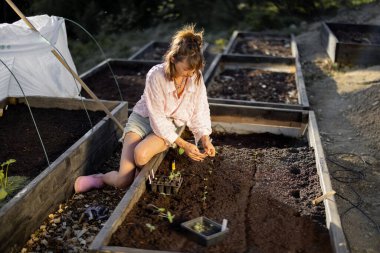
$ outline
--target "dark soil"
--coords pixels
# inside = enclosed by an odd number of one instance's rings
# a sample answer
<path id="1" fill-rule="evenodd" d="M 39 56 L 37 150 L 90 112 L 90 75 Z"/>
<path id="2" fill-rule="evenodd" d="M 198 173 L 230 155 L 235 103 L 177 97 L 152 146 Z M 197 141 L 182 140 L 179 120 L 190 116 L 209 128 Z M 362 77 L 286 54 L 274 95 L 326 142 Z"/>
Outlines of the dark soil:
<path id="1" fill-rule="evenodd" d="M 243 39 L 237 42 L 235 46 L 232 50 L 232 53 L 245 54 L 249 54 L 269 56 L 284 57 L 291 57 L 292 55 L 290 41 L 289 39 L 262 38 L 250 38 L 248 39 Z"/>
<path id="2" fill-rule="evenodd" d="M 158 45 L 153 44 L 153 46 L 148 48 L 138 57 L 135 59 L 148 60 L 153 60 L 162 61 L 163 63 L 163 58 L 165 54 L 168 49 L 168 47 L 166 47 Z M 168 45 L 169 47 L 169 44 Z"/>
<path id="3" fill-rule="evenodd" d="M 126 191 L 107 186 L 103 189 L 95 190 L 81 194 L 76 194 L 70 199 L 56 208 L 55 212 L 49 215 L 39 228 L 35 232 L 24 246 L 24 252 L 87 252 L 89 246 L 92 242 L 121 199 Z M 113 170 L 118 170 L 120 157 L 121 144 L 112 157 L 103 164 L 93 173 L 104 173 Z M 87 212 L 88 208 L 102 208 L 104 217 L 98 220 L 99 216 L 94 215 L 91 220 Z"/>
<path id="4" fill-rule="evenodd" d="M 267 134 L 256 134 L 247 136 L 225 135 L 213 135 L 214 143 L 217 149 L 217 156 L 198 163 L 191 161 L 185 155 L 180 156 L 176 150 L 170 150 L 160 167 L 158 173 L 169 174 L 171 163 L 175 158 L 177 169 L 182 173 L 184 180 L 178 195 L 164 195 L 148 191 L 143 194 L 139 201 L 112 237 L 110 245 L 147 249 L 190 252 L 331 252 L 328 231 L 325 226 L 324 205 L 313 207 L 310 201 L 321 194 L 315 163 L 313 150 L 302 140 Z M 181 223 L 200 216 L 205 216 L 219 223 L 224 219 L 228 220 L 229 233 L 221 243 L 206 248 L 188 239 L 180 228 Z M 159 213 L 152 208 L 152 204 L 160 208 L 164 208 L 175 215 L 173 223 L 169 223 L 168 219 L 160 217 Z"/>
<path id="5" fill-rule="evenodd" d="M 92 76 L 83 80 L 95 94 L 98 98 L 106 100 L 121 100 L 119 91 L 117 87 L 119 86 L 123 100 L 128 102 L 131 109 L 140 98 L 144 91 L 145 85 L 145 81 L 146 75 L 151 67 L 150 65 L 143 66 L 145 67 L 139 66 L 116 66 L 112 67 L 112 70 L 118 83 L 118 86 L 115 82 L 115 80 L 111 72 L 108 68 L 102 70 L 96 73 Z M 90 96 L 83 90 L 81 94 L 85 97 L 90 98 Z"/>
<path id="6" fill-rule="evenodd" d="M 345 43 L 352 43 L 369 44 L 380 45 L 380 33 L 357 32 L 349 31 L 338 31 L 337 30 L 336 35 L 339 41 Z"/>
<path id="7" fill-rule="evenodd" d="M 9 159 L 16 159 L 16 163 L 11 166 L 9 172 L 9 176 L 26 176 L 32 179 L 35 177 L 48 166 L 44 153 L 29 111 L 27 105 L 9 105 L 3 116 L 0 119 L 0 142 L 2 146 L 0 150 L 0 162 L 4 162 Z M 51 163 L 61 155 L 92 127 L 84 110 L 74 110 L 52 109 L 31 108 L 35 120 L 41 135 L 50 163 Z M 92 121 L 93 126 L 105 116 L 104 112 L 88 112 Z"/>
<path id="8" fill-rule="evenodd" d="M 295 80 L 295 74 L 267 71 L 256 69 L 240 68 L 242 69 L 227 69 L 214 78 L 214 80 L 208 88 L 208 93 L 209 97 L 227 99 L 243 100 L 265 102 L 283 103 L 292 104 L 297 104 L 298 102 L 297 90 Z"/>

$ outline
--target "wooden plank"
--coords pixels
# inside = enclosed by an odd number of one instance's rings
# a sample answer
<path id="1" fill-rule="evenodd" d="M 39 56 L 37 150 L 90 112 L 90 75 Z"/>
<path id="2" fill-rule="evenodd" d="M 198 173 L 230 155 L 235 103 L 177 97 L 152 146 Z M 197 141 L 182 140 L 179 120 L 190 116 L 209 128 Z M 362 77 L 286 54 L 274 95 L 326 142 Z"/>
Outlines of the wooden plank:
<path id="1" fill-rule="evenodd" d="M 65 98 L 49 97 L 32 96 L 24 97 L 17 98 L 17 104 L 27 104 L 26 99 L 31 107 L 40 108 L 56 108 L 70 110 L 82 110 L 86 109 L 90 111 L 99 111 L 103 109 L 95 100 L 91 99 L 87 99 Z M 100 100 L 108 110 L 112 110 L 120 104 L 120 101 L 114 101 Z"/>
<path id="2" fill-rule="evenodd" d="M 331 183 L 330 176 L 320 138 L 315 116 L 314 112 L 310 110 L 309 119 L 309 126 L 308 135 L 309 143 L 314 149 L 318 175 L 320 184 L 323 194 L 325 194 L 328 192 L 333 191 Z M 335 253 L 347 253 L 349 252 L 345 236 L 343 231 L 339 214 L 334 196 L 333 196 L 323 201 L 325 206 L 326 220 L 326 224 L 330 234 L 331 241 L 332 247 Z"/>

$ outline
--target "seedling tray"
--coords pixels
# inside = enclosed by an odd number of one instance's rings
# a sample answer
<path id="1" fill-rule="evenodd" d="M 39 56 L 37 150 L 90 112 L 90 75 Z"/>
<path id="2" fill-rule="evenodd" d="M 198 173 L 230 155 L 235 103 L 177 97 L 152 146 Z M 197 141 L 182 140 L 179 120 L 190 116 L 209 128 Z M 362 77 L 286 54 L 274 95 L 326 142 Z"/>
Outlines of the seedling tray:
<path id="1" fill-rule="evenodd" d="M 154 61 L 142 61 L 136 60 L 114 59 L 107 59 L 81 75 L 82 80 L 85 82 L 98 98 L 106 100 L 114 100 L 121 101 L 119 100 L 127 101 L 131 109 L 140 98 L 144 91 L 146 75 L 149 69 L 160 62 Z M 86 97 L 90 96 L 83 90 L 82 95 Z M 119 86 L 121 93 L 121 97 L 118 87 Z M 109 69 L 110 66 L 113 72 Z M 116 78 L 118 85 L 115 81 Z"/>
<path id="2" fill-rule="evenodd" d="M 121 136 L 121 131 L 105 114 L 99 105 L 94 100 L 86 99 L 82 101 L 78 99 L 38 97 L 28 97 L 27 100 L 31 107 L 31 110 L 62 109 L 72 112 L 79 112 L 83 113 L 83 123 L 88 123 L 83 105 L 90 112 L 98 112 L 105 117 L 102 119 L 65 150 L 60 153 L 56 159 L 50 161 L 50 165 L 42 170 L 42 172 L 29 183 L 14 197 L 0 209 L 0 239 L 2 242 L 0 246 L 0 252 L 19 252 L 31 233 L 37 229 L 42 222 L 55 207 L 72 195 L 74 182 L 75 178 L 88 172 L 103 161 L 108 154 L 111 154 L 118 143 L 118 140 Z M 111 112 L 122 124 L 126 122 L 128 114 L 127 103 L 103 101 L 104 104 Z M 9 98 L 18 106 L 25 106 L 26 101 L 25 98 Z M 60 138 L 60 134 L 59 130 L 48 129 Z M 4 118 L 9 116 L 16 117 L 18 115 L 8 115 L 9 111 L 4 111 Z M 30 116 L 21 119 L 21 121 L 31 120 Z M 35 130 L 33 129 L 24 129 L 32 134 Z M 40 143 L 36 141 L 35 146 L 41 147 Z M 33 147 L 23 146 L 27 150 Z M 18 159 L 18 157 L 11 156 L 10 158 Z M 22 146 L 22 142 L 17 144 Z M 43 139 L 45 142 L 50 140 Z M 10 169 L 9 174 L 13 173 Z M 17 162 L 13 165 L 17 166 Z"/>
<path id="3" fill-rule="evenodd" d="M 202 216 L 180 224 L 182 228 L 187 231 L 191 238 L 201 244 L 205 246 L 210 246 L 215 244 L 222 240 L 226 235 L 230 229 L 226 228 L 223 232 L 222 229 L 222 225 L 206 217 Z M 195 226 L 200 224 L 205 227 L 205 231 L 197 231 Z"/>
<path id="4" fill-rule="evenodd" d="M 333 63 L 336 63 L 348 65 L 376 65 L 380 63 L 380 26 L 372 25 L 351 24 L 335 23 L 322 23 L 321 30 L 321 42 L 326 51 Z"/>
<path id="5" fill-rule="evenodd" d="M 325 193 L 331 190 L 331 185 L 329 172 L 327 167 L 320 140 L 314 113 L 311 111 L 271 108 L 215 104 L 210 104 L 212 119 L 212 126 L 215 131 L 223 131 L 227 133 L 245 134 L 265 132 L 280 134 L 287 136 L 300 136 L 307 139 L 308 143 L 314 149 L 315 161 L 315 165 L 317 170 L 321 191 Z M 154 160 L 154 166 L 150 167 L 144 167 L 130 189 L 121 201 L 111 216 L 90 246 L 90 250 L 94 252 L 153 252 L 144 248 L 124 247 L 109 244 L 113 236 L 144 193 L 146 189 L 146 182 L 152 170 L 156 171 L 165 155 L 160 154 L 160 159 Z M 334 197 L 323 201 L 325 207 L 326 225 L 329 231 L 331 244 L 334 252 L 348 252 L 347 247 Z M 203 248 L 192 248 L 197 252 L 204 252 Z M 230 227 L 229 237 L 238 232 L 232 232 L 230 225 Z M 291 194 L 296 198 L 301 197 L 295 192 Z M 156 247 L 154 252 L 170 252 L 168 251 L 161 251 Z M 229 186 L 231 182 L 222 184 L 224 187 Z M 181 246 L 181 239 L 177 238 L 178 242 Z M 299 172 L 293 171 L 294 176 Z M 220 245 L 215 245 L 215 247 L 220 247 Z M 182 165 L 178 164 L 179 169 Z M 175 248 L 170 250 L 177 251 Z"/>
<path id="6" fill-rule="evenodd" d="M 238 55 L 223 54 L 216 57 L 205 75 L 205 84 L 206 84 L 210 103 L 217 103 L 256 106 L 296 109 L 307 109 L 309 106 L 303 77 L 297 58 L 257 57 Z M 232 84 L 223 81 L 221 74 L 225 74 L 226 71 L 235 72 L 236 78 L 227 76 L 225 78 L 233 79 Z M 261 81 L 256 80 L 250 81 L 251 77 L 246 72 L 251 72 L 255 73 L 253 77 Z M 297 100 L 292 103 L 286 103 L 286 97 Z M 273 90 L 278 92 L 278 97 L 272 96 Z M 226 96 L 230 93 L 230 98 L 221 98 L 221 96 Z M 266 85 L 260 85 L 262 80 Z M 244 94 L 248 98 L 242 99 Z M 247 100 L 251 97 L 255 101 Z M 216 95 L 211 94 L 216 91 Z M 242 82 L 236 81 L 242 79 Z M 276 84 L 271 81 L 275 80 Z M 293 81 L 285 81 L 289 79 Z M 250 89 L 250 85 L 254 85 Z M 227 86 L 229 90 L 226 92 Z M 235 88 L 233 84 L 237 85 Z"/>
<path id="7" fill-rule="evenodd" d="M 150 185 L 152 191 L 155 192 L 168 195 L 177 194 L 182 184 L 183 180 L 183 179 L 180 175 L 178 178 L 171 180 L 166 176 L 156 176 L 152 181 Z"/>
<path id="8" fill-rule="evenodd" d="M 295 39 L 293 35 L 288 36 L 275 34 L 254 32 L 234 31 L 224 51 L 225 54 L 240 54 L 253 56 L 268 57 L 282 57 L 286 58 L 290 57 L 297 57 L 298 53 L 297 46 Z"/>

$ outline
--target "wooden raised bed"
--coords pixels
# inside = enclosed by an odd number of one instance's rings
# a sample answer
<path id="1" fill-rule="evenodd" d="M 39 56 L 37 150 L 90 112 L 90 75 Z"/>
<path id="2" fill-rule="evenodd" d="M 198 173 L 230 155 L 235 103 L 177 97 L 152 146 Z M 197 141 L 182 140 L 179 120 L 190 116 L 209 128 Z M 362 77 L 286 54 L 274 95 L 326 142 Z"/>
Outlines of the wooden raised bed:
<path id="1" fill-rule="evenodd" d="M 268 132 L 287 136 L 300 137 L 307 139 L 309 144 L 314 150 L 316 167 L 322 192 L 325 193 L 332 190 L 331 185 L 329 172 L 326 163 L 319 136 L 314 113 L 306 111 L 244 106 L 238 106 L 215 104 L 210 104 L 212 116 L 212 123 L 215 131 L 221 131 L 238 134 L 261 133 Z M 141 253 L 160 252 L 168 252 L 170 251 L 149 250 L 138 248 L 116 246 L 109 244 L 113 235 L 118 229 L 139 200 L 146 190 L 146 183 L 149 175 L 151 175 L 151 170 L 156 171 L 165 155 L 163 152 L 152 160 L 149 166 L 145 166 L 133 184 L 129 191 L 125 195 L 91 245 L 89 249 L 93 252 L 137 252 Z M 326 219 L 326 226 L 329 230 L 331 244 L 334 252 L 348 252 L 345 238 L 341 226 L 340 219 L 334 197 L 324 200 Z"/>
<path id="2" fill-rule="evenodd" d="M 295 39 L 293 35 L 288 36 L 282 35 L 261 33 L 257 32 L 234 31 L 224 51 L 225 54 L 241 54 L 254 56 L 267 57 L 280 57 L 289 58 L 298 56 L 298 52 L 297 45 Z"/>
<path id="3" fill-rule="evenodd" d="M 231 104 L 270 107 L 294 109 L 306 109 L 310 106 L 307 98 L 305 85 L 302 73 L 299 67 L 299 61 L 295 58 L 263 57 L 258 57 L 238 55 L 223 54 L 217 56 L 212 63 L 205 75 L 205 83 L 207 87 L 209 99 L 209 103 L 216 103 Z M 293 104 L 282 102 L 273 102 L 265 98 L 260 98 L 260 96 L 253 101 L 238 99 L 229 99 L 217 97 L 211 97 L 210 90 L 220 86 L 220 84 L 216 82 L 216 77 L 226 70 L 231 70 L 236 71 L 250 69 L 264 72 L 275 75 L 279 74 L 294 75 L 295 85 L 294 89 L 297 93 L 297 103 Z M 231 91 L 235 94 L 242 95 L 241 91 L 235 91 L 237 87 L 231 87 Z M 250 84 L 246 83 L 238 83 L 245 88 Z M 267 90 L 272 88 L 270 83 L 267 84 L 265 89 Z M 256 81 L 253 85 L 257 85 Z"/>
<path id="4" fill-rule="evenodd" d="M 118 140 L 121 136 L 121 130 L 108 117 L 104 117 L 66 150 L 54 160 L 50 160 L 50 165 L 46 168 L 0 209 L 0 239 L 2 242 L 0 246 L 0 252 L 19 252 L 31 233 L 36 230 L 49 213 L 60 203 L 72 195 L 75 178 L 89 172 L 95 167 L 103 162 L 107 155 L 111 154 L 118 144 Z M 96 112 L 103 113 L 101 107 L 93 100 L 84 99 L 83 101 L 78 99 L 55 98 L 41 97 L 28 97 L 27 101 L 30 105 L 32 110 L 57 109 L 67 110 L 69 112 L 83 111 L 83 119 L 88 121 L 86 118 L 83 106 L 90 112 Z M 101 101 L 122 124 L 126 122 L 128 115 L 127 103 L 121 102 Z M 16 105 L 23 105 L 27 102 L 25 98 L 11 99 L 16 101 Z M 54 129 L 49 130 L 55 132 L 59 139 L 60 132 Z M 24 118 L 19 120 L 27 121 L 32 119 Z M 39 146 L 41 145 L 38 141 L 35 145 Z M 22 136 L 23 133 L 17 133 Z"/>
<path id="5" fill-rule="evenodd" d="M 160 62 L 154 61 L 129 60 L 121 59 L 107 59 L 81 75 L 82 79 L 89 87 L 100 99 L 109 100 L 119 100 L 127 101 L 130 109 L 133 107 L 140 98 L 143 93 L 145 86 L 145 81 L 146 75 L 151 68 Z M 82 95 L 86 97 L 90 96 L 83 90 Z M 120 93 L 118 87 L 120 88 L 121 94 Z M 116 78 L 117 84 L 115 81 Z"/>
<path id="6" fill-rule="evenodd" d="M 163 57 L 170 45 L 170 43 L 166 42 L 155 41 L 151 41 L 142 47 L 131 56 L 127 59 L 132 60 L 151 60 L 159 62 L 163 62 Z"/>
<path id="7" fill-rule="evenodd" d="M 132 60 L 147 60 L 152 61 L 163 62 L 163 58 L 166 52 L 169 48 L 170 44 L 169 42 L 155 41 L 151 41 L 145 45 L 136 52 L 131 56 L 127 59 Z M 205 43 L 202 49 L 204 53 L 207 51 L 208 43 Z"/>
<path id="8" fill-rule="evenodd" d="M 331 23 L 322 23 L 321 30 L 321 42 L 326 51 L 333 63 L 352 65 L 375 65 L 380 63 L 380 26 L 372 25 L 353 24 Z"/>

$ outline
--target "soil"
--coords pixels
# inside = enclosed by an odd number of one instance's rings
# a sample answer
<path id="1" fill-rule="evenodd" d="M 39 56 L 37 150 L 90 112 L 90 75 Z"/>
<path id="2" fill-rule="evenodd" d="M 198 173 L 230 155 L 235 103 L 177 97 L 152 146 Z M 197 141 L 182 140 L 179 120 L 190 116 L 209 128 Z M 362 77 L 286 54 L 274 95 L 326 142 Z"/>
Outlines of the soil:
<path id="1" fill-rule="evenodd" d="M 95 94 L 98 98 L 106 100 L 124 100 L 129 102 L 129 107 L 132 108 L 140 98 L 144 91 L 145 85 L 145 78 L 151 66 L 147 66 L 143 67 L 132 67 L 134 66 L 125 67 L 117 66 L 111 67 L 117 81 L 118 85 L 116 85 L 115 80 L 110 70 L 107 68 L 96 73 L 92 76 L 85 79 L 84 81 L 88 86 Z M 82 91 L 82 96 L 89 98 L 91 97 L 84 91 Z M 120 93 L 117 87 L 119 86 L 122 95 L 122 99 L 120 97 Z"/>
<path id="2" fill-rule="evenodd" d="M 328 231 L 325 226 L 324 206 L 312 206 L 311 201 L 321 194 L 318 177 L 316 170 L 313 150 L 302 140 L 268 134 L 234 135 L 213 134 L 214 143 L 217 150 L 217 156 L 198 163 L 192 161 L 184 155 L 180 156 L 176 150 L 170 150 L 157 172 L 168 175 L 172 161 L 176 160 L 176 167 L 185 179 L 177 195 L 167 195 L 146 191 L 113 236 L 109 245 L 147 249 L 189 252 L 330 252 Z M 205 216 L 219 223 L 227 218 L 230 231 L 222 242 L 214 246 L 204 247 L 188 239 L 180 228 L 181 223 L 200 216 Z M 168 210 L 175 217 L 172 224 L 168 219 L 162 217 L 156 208 L 165 208 L 164 215 Z"/>
<path id="3" fill-rule="evenodd" d="M 311 108 L 316 114 L 324 150 L 329 160 L 328 164 L 334 189 L 337 193 L 336 198 L 344 232 L 346 236 L 349 248 L 352 253 L 369 253 L 380 252 L 380 154 L 380 66 L 340 66 L 333 64 L 320 43 L 320 22 L 309 25 L 308 30 L 296 37 L 299 50 L 307 92 Z M 337 23 L 347 23 L 380 25 L 380 3 L 376 2 L 365 6 L 351 10 L 340 10 L 336 17 L 323 21 Z"/>
<path id="4" fill-rule="evenodd" d="M 208 96 L 215 98 L 242 100 L 279 103 L 296 104 L 298 103 L 298 97 L 294 74 L 268 71 L 257 69 L 240 68 L 242 69 L 227 69 L 214 78 L 214 80 L 208 88 Z"/>
<path id="5" fill-rule="evenodd" d="M 350 68 L 346 66 L 340 67 L 332 64 L 324 50 L 319 43 L 320 22 L 308 25 L 307 29 L 297 37 L 307 92 L 311 107 L 316 113 L 323 146 L 326 155 L 334 189 L 337 193 L 335 196 L 349 248 L 352 253 L 371 253 L 380 252 L 380 204 L 378 194 L 380 190 L 380 156 L 378 152 L 380 148 L 380 105 L 380 66 Z M 304 194 L 302 189 L 298 195 L 297 189 L 292 189 L 277 182 L 277 172 L 280 176 L 287 171 L 277 170 L 273 182 L 255 179 L 255 184 L 250 188 L 244 184 L 241 189 L 235 185 L 243 181 L 238 173 L 230 174 L 217 168 L 210 175 L 217 174 L 225 177 L 222 189 L 217 189 L 218 193 L 226 191 L 233 192 L 223 198 L 223 203 L 215 203 L 216 207 L 224 211 L 219 217 L 209 209 L 206 214 L 218 222 L 224 218 L 228 219 L 231 230 L 225 240 L 236 234 L 239 238 L 239 249 L 246 247 L 247 243 L 255 239 L 264 241 L 260 246 L 265 250 L 269 244 L 278 245 L 274 236 L 289 237 L 290 243 L 296 238 L 302 243 L 305 235 L 314 235 L 312 227 L 325 232 L 315 234 L 322 236 L 326 232 L 320 218 L 314 218 L 320 222 L 310 222 L 312 216 L 307 216 L 301 230 L 287 230 L 297 218 L 301 220 L 304 216 L 296 214 L 311 208 L 302 209 L 294 202 L 302 203 Z M 210 200 L 218 197 L 210 192 L 206 197 L 206 206 L 203 208 L 202 196 L 206 185 L 196 173 L 199 172 L 197 165 L 213 164 L 209 159 L 201 163 L 194 163 L 192 167 L 183 172 L 188 181 L 198 179 L 198 187 L 193 195 L 199 199 L 198 212 L 191 216 L 187 211 L 194 208 L 189 204 L 180 212 L 174 212 L 175 205 L 169 205 L 169 201 L 176 204 L 184 190 L 192 186 L 183 185 L 178 196 L 167 197 L 148 193 L 142 199 L 148 201 L 162 201 L 176 215 L 174 225 L 169 225 L 167 221 L 157 218 L 158 225 L 151 234 L 142 220 L 154 217 L 151 210 L 144 210 L 144 216 L 139 215 L 137 220 L 143 222 L 139 230 L 145 234 L 144 240 L 148 239 L 160 230 L 173 232 L 173 240 L 162 242 L 161 237 L 154 243 L 179 244 L 187 245 L 202 252 L 205 248 L 187 240 L 182 234 L 176 232 L 179 222 L 196 216 L 208 207 Z M 257 210 L 263 212 L 252 214 L 252 217 L 265 218 L 267 223 L 261 222 L 259 226 L 254 221 L 242 218 L 248 224 L 254 224 L 257 230 L 255 236 L 246 236 L 245 226 L 232 221 L 236 215 L 223 210 L 225 200 L 229 200 L 226 205 L 230 204 L 231 197 L 235 203 L 248 202 L 248 188 L 253 200 L 256 195 Z M 380 20 L 380 2 L 375 3 L 351 10 L 341 9 L 335 18 L 323 20 L 329 22 L 379 24 Z M 66 251 L 74 244 L 72 252 L 85 252 L 94 232 L 87 238 L 87 233 L 98 230 L 102 225 L 98 222 L 90 223 L 85 223 L 99 228 L 91 228 L 81 235 L 83 227 L 75 228 L 76 232 L 70 234 L 76 242 L 71 244 L 65 241 Z M 233 154 L 231 158 L 225 160 L 227 165 L 250 176 L 254 173 L 239 165 L 247 162 L 238 158 L 252 151 L 245 148 L 231 148 L 227 150 Z M 104 197 L 98 197 L 104 190 L 96 190 L 73 198 L 84 206 Z M 284 147 L 276 150 L 278 162 L 290 162 L 286 159 L 296 154 Z M 265 156 L 270 162 L 274 160 L 271 155 L 256 157 L 254 169 L 259 176 L 259 167 L 265 169 Z M 251 190 L 266 183 L 271 187 L 278 184 L 278 195 L 268 193 L 265 188 L 256 194 Z M 33 248 L 33 252 L 46 252 L 41 238 L 50 238 L 48 234 L 33 242 L 40 245 L 39 251 Z M 49 230 L 57 229 L 65 224 L 50 222 Z M 262 237 L 260 232 L 274 227 L 275 232 Z M 184 168 L 192 162 L 180 157 L 185 165 L 177 165 L 178 169 Z M 225 241 L 207 249 L 210 252 L 225 244 Z M 297 170 L 291 169 L 289 175 L 303 176 L 303 170 L 299 175 Z M 285 206 L 283 199 L 279 200 L 282 195 L 291 196 Z M 119 158 L 115 157 L 114 162 L 113 169 L 118 169 Z M 290 150 L 304 149 L 304 147 L 291 146 Z M 311 184 L 315 181 L 313 176 L 308 181 L 299 180 Z M 258 246 L 248 244 L 254 253 Z M 86 244 L 79 242 L 83 235 L 86 239 Z M 43 228 L 34 234 L 44 235 Z M 225 148 L 219 148 L 221 158 Z M 75 217 L 82 216 L 83 212 L 78 211 Z M 328 245 L 327 240 L 317 245 Z M 259 159 L 264 163 L 261 167 L 257 162 Z M 269 215 L 268 210 L 275 210 L 274 214 Z M 114 195 L 110 192 L 106 193 L 112 199 Z M 236 192 L 240 192 L 240 198 L 236 199 Z M 279 252 L 286 252 L 288 248 L 282 248 Z M 253 210 L 256 203 L 249 203 Z M 258 195 L 268 199 L 261 201 Z M 55 235 L 63 238 L 63 232 Z M 105 203 L 112 210 L 112 204 Z M 80 222 L 76 217 L 73 222 Z M 303 162 L 303 158 L 295 160 Z M 215 184 L 207 184 L 209 188 Z M 293 162 L 287 165 L 291 168 Z M 263 204 L 268 206 L 264 210 Z M 240 212 L 245 213 L 246 208 Z M 278 156 L 283 151 L 283 156 Z M 57 208 L 57 214 L 61 211 Z M 306 241 L 311 240 L 307 236 Z M 261 152 L 260 147 L 256 148 Z"/>
<path id="6" fill-rule="evenodd" d="M 72 198 L 63 203 L 57 208 L 55 212 L 49 215 L 37 230 L 33 233 L 21 252 L 46 252 L 50 251 L 55 252 L 87 252 L 90 245 L 106 221 L 112 213 L 114 209 L 124 195 L 126 191 L 107 186 L 107 187 L 80 194 L 74 194 Z M 111 158 L 101 165 L 99 169 L 94 170 L 94 173 L 104 173 L 113 170 L 118 170 L 119 167 L 121 144 Z M 89 209 L 92 209 L 92 218 L 89 214 Z M 101 209 L 101 213 L 95 211 Z"/>
<path id="7" fill-rule="evenodd" d="M 31 180 L 35 177 L 48 166 L 47 161 L 29 111 L 27 105 L 9 105 L 3 116 L 0 119 L 0 142 L 3 146 L 0 150 L 0 159 L 1 163 L 9 159 L 15 159 L 16 163 L 12 164 L 9 169 L 8 176 L 26 176 Z M 52 109 L 32 108 L 31 109 L 47 153 L 48 158 L 51 163 L 63 153 L 92 127 L 84 110 L 73 111 L 75 110 Z M 93 125 L 100 121 L 105 116 L 103 112 L 92 112 L 88 111 Z M 18 191 L 15 191 L 7 197 L 9 201 Z M 2 204 L 6 203 L 3 200 Z"/>
<path id="8" fill-rule="evenodd" d="M 373 33 L 359 32 L 338 31 L 334 33 L 337 37 L 339 41 L 339 42 L 348 43 L 353 43 L 370 44 L 379 45 L 380 43 L 380 34 Z"/>
<path id="9" fill-rule="evenodd" d="M 291 57 L 292 55 L 291 47 L 289 39 L 263 38 L 250 38 L 248 39 L 242 39 L 237 42 L 234 48 L 231 49 L 232 53 L 245 54 L 249 54 L 269 56 L 284 57 Z"/>
<path id="10" fill-rule="evenodd" d="M 144 51 L 144 53 L 136 59 L 143 60 L 152 60 L 163 61 L 163 58 L 165 54 L 168 49 L 169 48 L 165 47 L 153 44 L 153 46 Z"/>

